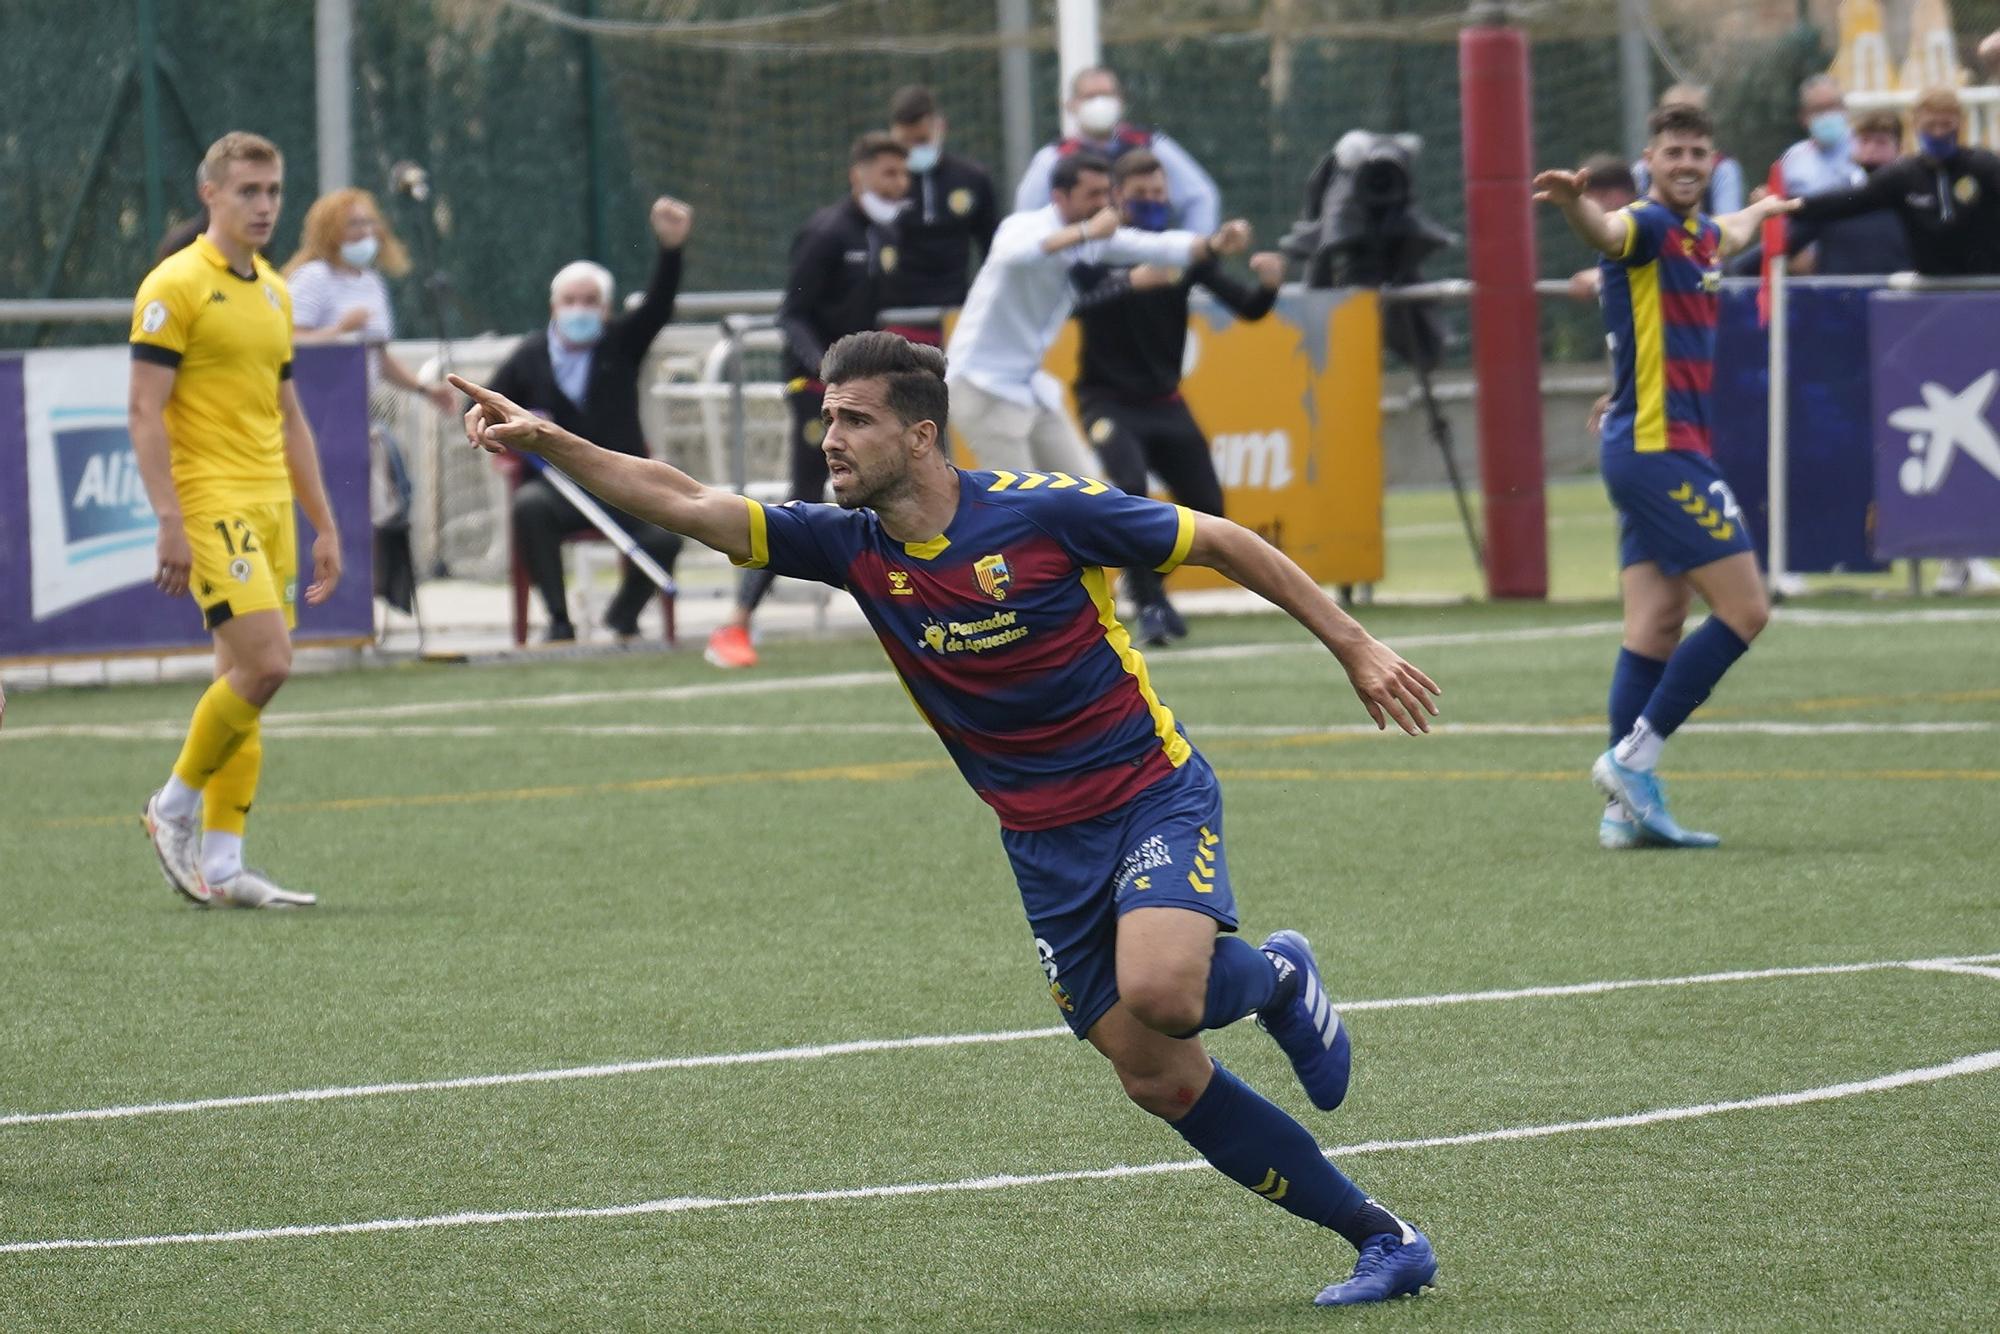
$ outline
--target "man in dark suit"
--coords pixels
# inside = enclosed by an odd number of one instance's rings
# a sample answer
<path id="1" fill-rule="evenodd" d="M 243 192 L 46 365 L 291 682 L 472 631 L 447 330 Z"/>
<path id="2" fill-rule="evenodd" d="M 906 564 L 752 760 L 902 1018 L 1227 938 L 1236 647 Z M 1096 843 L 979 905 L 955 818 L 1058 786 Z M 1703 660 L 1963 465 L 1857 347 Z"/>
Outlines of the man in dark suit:
<path id="1" fill-rule="evenodd" d="M 944 148 L 948 123 L 930 88 L 914 85 L 900 89 L 891 100 L 889 135 L 908 151 L 909 200 L 896 222 L 900 236 L 900 261 L 893 273 L 885 275 L 882 296 L 885 308 L 962 306 L 969 287 L 974 249 L 983 259 L 999 221 L 993 183 L 984 166 Z M 940 322 L 931 320 L 884 326 L 914 341 L 942 346 Z"/>
<path id="2" fill-rule="evenodd" d="M 692 226 L 692 210 L 678 200 L 663 196 L 653 204 L 650 221 L 661 248 L 641 303 L 623 313 L 612 313 L 613 281 L 608 269 L 585 260 L 566 265 L 550 283 L 550 324 L 524 338 L 494 374 L 492 386 L 507 397 L 567 429 L 623 454 L 647 456 L 638 407 L 640 373 L 652 342 L 671 317 L 681 277 L 682 247 Z M 540 459 L 527 460 L 536 473 L 513 494 L 512 523 L 525 566 L 549 613 L 549 642 L 574 640 L 575 630 L 568 613 L 560 547 L 563 537 L 591 526 L 581 512 L 540 474 Z M 621 585 L 608 608 L 605 625 L 623 639 L 638 634 L 637 616 L 655 590 L 648 577 L 628 562 Z M 678 536 L 613 510 L 608 513 L 662 567 L 670 570 L 682 544 Z"/>

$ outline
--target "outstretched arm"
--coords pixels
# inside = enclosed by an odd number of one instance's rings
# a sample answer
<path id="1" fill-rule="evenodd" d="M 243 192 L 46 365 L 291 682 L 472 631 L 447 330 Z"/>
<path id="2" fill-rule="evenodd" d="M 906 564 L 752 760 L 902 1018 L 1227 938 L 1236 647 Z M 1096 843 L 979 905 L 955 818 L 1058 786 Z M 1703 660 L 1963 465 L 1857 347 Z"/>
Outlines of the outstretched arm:
<path id="1" fill-rule="evenodd" d="M 500 453 L 510 448 L 540 455 L 600 499 L 639 518 L 707 545 L 739 562 L 749 560 L 753 554 L 750 508 L 736 493 L 707 487 L 667 463 L 608 451 L 525 410 L 502 395 L 453 374 L 449 383 L 474 401 L 465 418 L 468 441 L 487 452 Z"/>
<path id="2" fill-rule="evenodd" d="M 1542 171 L 1533 179 L 1534 201 L 1554 204 L 1560 210 L 1571 228 L 1585 243 L 1602 254 L 1614 259 L 1622 258 L 1629 249 L 1630 219 L 1621 211 L 1607 215 L 1598 205 L 1583 193 L 1584 177 L 1580 171 L 1558 171 Z"/>
<path id="3" fill-rule="evenodd" d="M 1798 199 L 1772 195 L 1737 211 L 1715 218 L 1721 231 L 1720 254 L 1725 257 L 1741 252 L 1759 239 L 1762 225 L 1769 217 L 1798 211 L 1801 203 Z"/>
<path id="4" fill-rule="evenodd" d="M 1380 729 L 1392 721 L 1410 735 L 1429 731 L 1427 717 L 1439 712 L 1432 697 L 1443 692 L 1434 681 L 1371 635 L 1316 584 L 1293 560 L 1252 532 L 1231 521 L 1206 514 L 1195 516 L 1194 536 L 1184 563 L 1208 567 L 1281 608 L 1311 632 L 1340 662 L 1368 713 Z"/>

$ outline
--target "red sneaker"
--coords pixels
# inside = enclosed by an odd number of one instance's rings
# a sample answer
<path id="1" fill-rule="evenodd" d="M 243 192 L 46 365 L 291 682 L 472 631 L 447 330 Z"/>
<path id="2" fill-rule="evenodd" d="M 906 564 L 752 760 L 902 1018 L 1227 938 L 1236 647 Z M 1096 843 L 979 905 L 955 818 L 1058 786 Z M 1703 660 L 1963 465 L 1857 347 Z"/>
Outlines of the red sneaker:
<path id="1" fill-rule="evenodd" d="M 754 667 L 759 659 L 745 628 L 728 624 L 717 629 L 711 634 L 704 652 L 705 660 L 719 668 L 730 669 Z"/>

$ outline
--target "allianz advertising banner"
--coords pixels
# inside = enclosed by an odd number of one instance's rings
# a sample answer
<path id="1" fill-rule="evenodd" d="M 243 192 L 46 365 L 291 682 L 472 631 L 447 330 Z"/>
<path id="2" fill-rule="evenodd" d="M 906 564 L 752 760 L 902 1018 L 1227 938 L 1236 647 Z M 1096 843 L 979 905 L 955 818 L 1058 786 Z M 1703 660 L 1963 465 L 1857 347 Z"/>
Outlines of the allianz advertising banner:
<path id="1" fill-rule="evenodd" d="M 30 352 L 20 359 L 0 360 L 0 660 L 204 648 L 210 642 L 192 598 L 165 598 L 153 588 L 157 527 L 133 454 L 127 423 L 128 350 L 118 346 Z M 358 348 L 301 348 L 293 379 L 318 439 L 322 470 L 342 536 L 344 575 L 333 599 L 318 608 L 299 607 L 300 643 L 354 642 L 372 636 L 364 368 Z M 300 517 L 301 544 L 311 541 L 311 529 Z M 301 569 L 311 566 L 302 548 Z"/>
<path id="2" fill-rule="evenodd" d="M 1869 300 L 1869 339 L 1872 368 L 1876 506 L 1873 545 L 1880 557 L 1971 557 L 2000 555 L 2000 392 L 2000 293 L 1875 293 Z"/>

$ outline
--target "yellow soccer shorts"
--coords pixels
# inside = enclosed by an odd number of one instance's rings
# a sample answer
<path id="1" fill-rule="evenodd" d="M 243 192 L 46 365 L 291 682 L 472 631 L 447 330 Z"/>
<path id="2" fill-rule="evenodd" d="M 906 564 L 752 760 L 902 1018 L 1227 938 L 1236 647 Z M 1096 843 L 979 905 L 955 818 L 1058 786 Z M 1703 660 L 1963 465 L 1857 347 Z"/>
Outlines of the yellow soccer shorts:
<path id="1" fill-rule="evenodd" d="M 275 609 L 282 609 L 287 629 L 295 627 L 298 586 L 297 538 L 293 502 L 288 498 L 280 502 L 205 505 L 184 515 L 184 526 L 193 554 L 189 590 L 202 610 L 205 629 L 213 630 L 235 616 Z"/>

